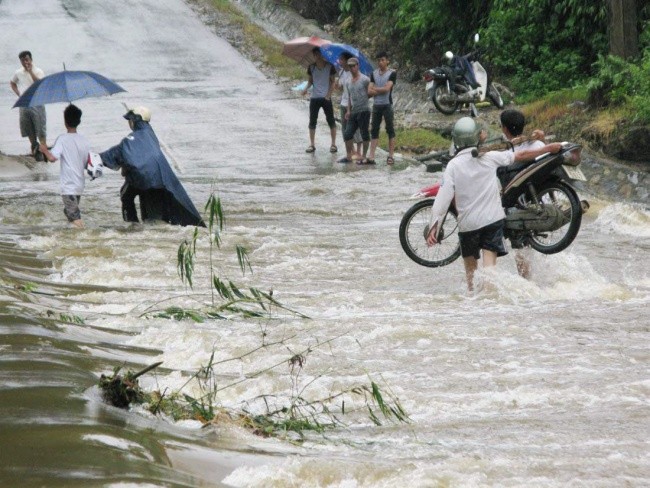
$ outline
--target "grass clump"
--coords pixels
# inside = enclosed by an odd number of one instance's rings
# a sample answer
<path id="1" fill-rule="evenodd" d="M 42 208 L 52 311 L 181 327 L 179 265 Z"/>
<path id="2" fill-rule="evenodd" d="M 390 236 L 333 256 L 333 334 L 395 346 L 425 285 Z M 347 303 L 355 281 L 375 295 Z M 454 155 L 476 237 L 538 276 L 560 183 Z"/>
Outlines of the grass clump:
<path id="1" fill-rule="evenodd" d="M 244 49 L 253 60 L 261 62 L 274 71 L 277 76 L 291 80 L 300 80 L 305 78 L 305 69 L 298 63 L 282 54 L 283 43 L 274 38 L 257 25 L 249 21 L 244 14 L 227 0 L 211 0 L 213 7 L 222 15 L 222 21 L 226 21 L 229 25 L 241 32 Z"/>
<path id="2" fill-rule="evenodd" d="M 396 151 L 417 154 L 424 154 L 434 150 L 444 149 L 449 147 L 450 140 L 444 137 L 437 132 L 422 128 L 396 128 Z M 388 137 L 385 131 L 381 130 L 379 137 L 379 146 L 388 152 Z"/>

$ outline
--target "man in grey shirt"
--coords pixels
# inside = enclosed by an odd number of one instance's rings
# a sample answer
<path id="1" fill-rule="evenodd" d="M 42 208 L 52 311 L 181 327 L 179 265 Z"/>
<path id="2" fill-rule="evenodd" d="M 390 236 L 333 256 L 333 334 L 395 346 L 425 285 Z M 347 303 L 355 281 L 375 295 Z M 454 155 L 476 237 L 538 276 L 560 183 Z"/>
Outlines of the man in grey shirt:
<path id="1" fill-rule="evenodd" d="M 346 128 L 344 132 L 344 138 L 346 149 L 346 157 L 337 161 L 340 163 L 352 163 L 353 142 L 355 132 L 359 129 L 363 143 L 363 158 L 356 163 L 363 164 L 367 162 L 365 158 L 368 149 L 370 137 L 369 130 L 370 114 L 368 88 L 370 84 L 370 79 L 359 71 L 359 62 L 357 58 L 353 57 L 346 61 L 352 75 L 351 79 L 345 84 L 344 89 L 348 97 L 348 103 L 345 117 L 347 121 Z"/>
<path id="2" fill-rule="evenodd" d="M 303 96 L 308 93 L 309 88 L 313 86 L 310 102 L 309 131 L 310 144 L 306 150 L 307 154 L 315 152 L 315 135 L 319 110 L 322 108 L 325 115 L 327 123 L 330 129 L 331 143 L 330 150 L 331 154 L 337 152 L 336 142 L 336 125 L 331 97 L 334 86 L 336 71 L 333 65 L 327 62 L 323 57 L 318 46 L 312 50 L 315 63 L 310 65 L 308 69 L 308 83 L 303 92 Z"/>
<path id="3" fill-rule="evenodd" d="M 388 56 L 386 52 L 381 52 L 377 54 L 377 62 L 379 67 L 373 71 L 370 81 L 369 95 L 374 97 L 372 116 L 371 142 L 369 154 L 369 160 L 374 161 L 376 148 L 378 144 L 379 131 L 381 122 L 383 117 L 385 123 L 385 127 L 389 140 L 388 150 L 389 154 L 386 161 L 389 165 L 394 163 L 395 136 L 393 108 L 392 103 L 392 92 L 396 79 L 396 72 L 388 68 L 389 60 Z"/>

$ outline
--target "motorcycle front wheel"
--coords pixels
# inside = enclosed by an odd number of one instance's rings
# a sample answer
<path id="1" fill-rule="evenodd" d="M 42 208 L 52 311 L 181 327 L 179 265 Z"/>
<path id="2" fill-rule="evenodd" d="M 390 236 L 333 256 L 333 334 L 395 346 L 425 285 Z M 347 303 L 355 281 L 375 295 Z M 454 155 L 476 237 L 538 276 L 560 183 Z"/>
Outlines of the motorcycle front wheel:
<path id="1" fill-rule="evenodd" d="M 432 89 L 433 93 L 432 98 L 435 107 L 442 113 L 446 115 L 452 115 L 458 110 L 459 104 L 456 100 L 456 94 L 450 91 L 446 83 L 436 83 Z"/>
<path id="2" fill-rule="evenodd" d="M 505 106 L 501 95 L 497 88 L 490 82 L 487 95 L 490 100 L 497 108 L 501 109 Z"/>
<path id="3" fill-rule="evenodd" d="M 401 246 L 408 257 L 418 264 L 428 267 L 438 267 L 447 265 L 456 260 L 461 254 L 458 234 L 458 227 L 457 214 L 454 208 L 450 208 L 445 217 L 439 237 L 439 243 L 429 248 L 426 242 L 431 214 L 431 208 L 435 199 L 428 199 L 415 203 L 404 215 L 399 226 L 399 235 Z"/>
<path id="4" fill-rule="evenodd" d="M 569 219 L 568 223 L 556 230 L 530 235 L 530 241 L 531 247 L 537 251 L 544 254 L 552 254 L 560 252 L 567 248 L 573 241 L 577 235 L 581 225 L 582 213 L 582 208 L 578 197 L 574 190 L 568 185 L 561 181 L 547 183 L 537 191 L 540 204 L 553 204 Z"/>

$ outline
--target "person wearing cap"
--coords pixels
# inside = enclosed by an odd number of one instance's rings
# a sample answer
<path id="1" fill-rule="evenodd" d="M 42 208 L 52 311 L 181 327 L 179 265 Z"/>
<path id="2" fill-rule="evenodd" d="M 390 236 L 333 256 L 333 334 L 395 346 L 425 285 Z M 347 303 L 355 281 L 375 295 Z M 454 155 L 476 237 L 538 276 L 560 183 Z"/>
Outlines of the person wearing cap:
<path id="1" fill-rule="evenodd" d="M 347 93 L 344 88 L 346 84 L 351 78 L 352 74 L 348 65 L 347 62 L 353 56 L 348 52 L 342 52 L 338 59 L 338 63 L 340 67 L 339 75 L 336 86 L 337 91 L 341 92 L 339 112 L 342 132 L 344 135 L 347 124 L 346 114 L 347 112 L 349 98 Z M 362 139 L 359 130 L 357 130 L 354 135 L 354 144 L 356 148 L 351 158 L 359 160 L 363 159 L 362 152 Z"/>
<path id="2" fill-rule="evenodd" d="M 359 71 L 359 61 L 356 57 L 352 57 L 346 62 L 352 75 L 351 79 L 346 83 L 344 89 L 348 99 L 348 104 L 345 116 L 347 123 L 344 134 L 344 138 L 346 149 L 346 157 L 337 161 L 340 163 L 348 163 L 352 162 L 353 140 L 355 132 L 359 129 L 363 143 L 363 159 L 356 162 L 360 164 L 368 163 L 365 157 L 368 149 L 370 138 L 369 130 L 370 116 L 368 89 L 370 83 L 370 79 Z"/>
<path id="3" fill-rule="evenodd" d="M 137 107 L 129 110 L 124 116 L 132 130 L 119 144 L 101 153 L 100 157 L 104 166 L 114 170 L 121 169 L 125 182 L 120 191 L 123 219 L 128 222 L 139 222 L 134 198 L 139 196 L 142 221 L 159 219 L 174 225 L 206 226 L 199 213 L 171 168 L 160 147 L 159 142 L 150 124 L 151 112 L 145 107 Z"/>

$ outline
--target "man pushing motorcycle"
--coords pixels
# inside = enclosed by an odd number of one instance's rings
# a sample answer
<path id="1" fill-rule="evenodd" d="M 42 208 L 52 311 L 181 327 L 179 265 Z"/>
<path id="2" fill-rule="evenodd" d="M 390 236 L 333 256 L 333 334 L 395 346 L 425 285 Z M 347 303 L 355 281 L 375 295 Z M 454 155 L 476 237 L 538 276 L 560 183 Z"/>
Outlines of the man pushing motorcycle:
<path id="1" fill-rule="evenodd" d="M 492 151 L 479 155 L 475 148 L 486 139 L 486 133 L 471 117 L 463 117 L 457 121 L 452 131 L 452 139 L 457 151 L 455 156 L 448 164 L 443 175 L 441 187 L 431 211 L 430 229 L 427 238 L 427 244 L 430 248 L 438 242 L 438 229 L 453 199 L 458 213 L 458 224 L 460 245 L 465 269 L 468 291 L 474 291 L 474 275 L 482 253 L 482 263 L 484 268 L 495 266 L 497 257 L 507 254 L 504 243 L 504 225 L 505 213 L 501 203 L 499 184 L 495 172 L 496 168 L 509 165 L 515 162 L 531 160 L 545 153 L 558 153 L 563 146 L 559 143 L 549 144 L 537 149 L 522 150 L 517 152 L 509 151 Z"/>

